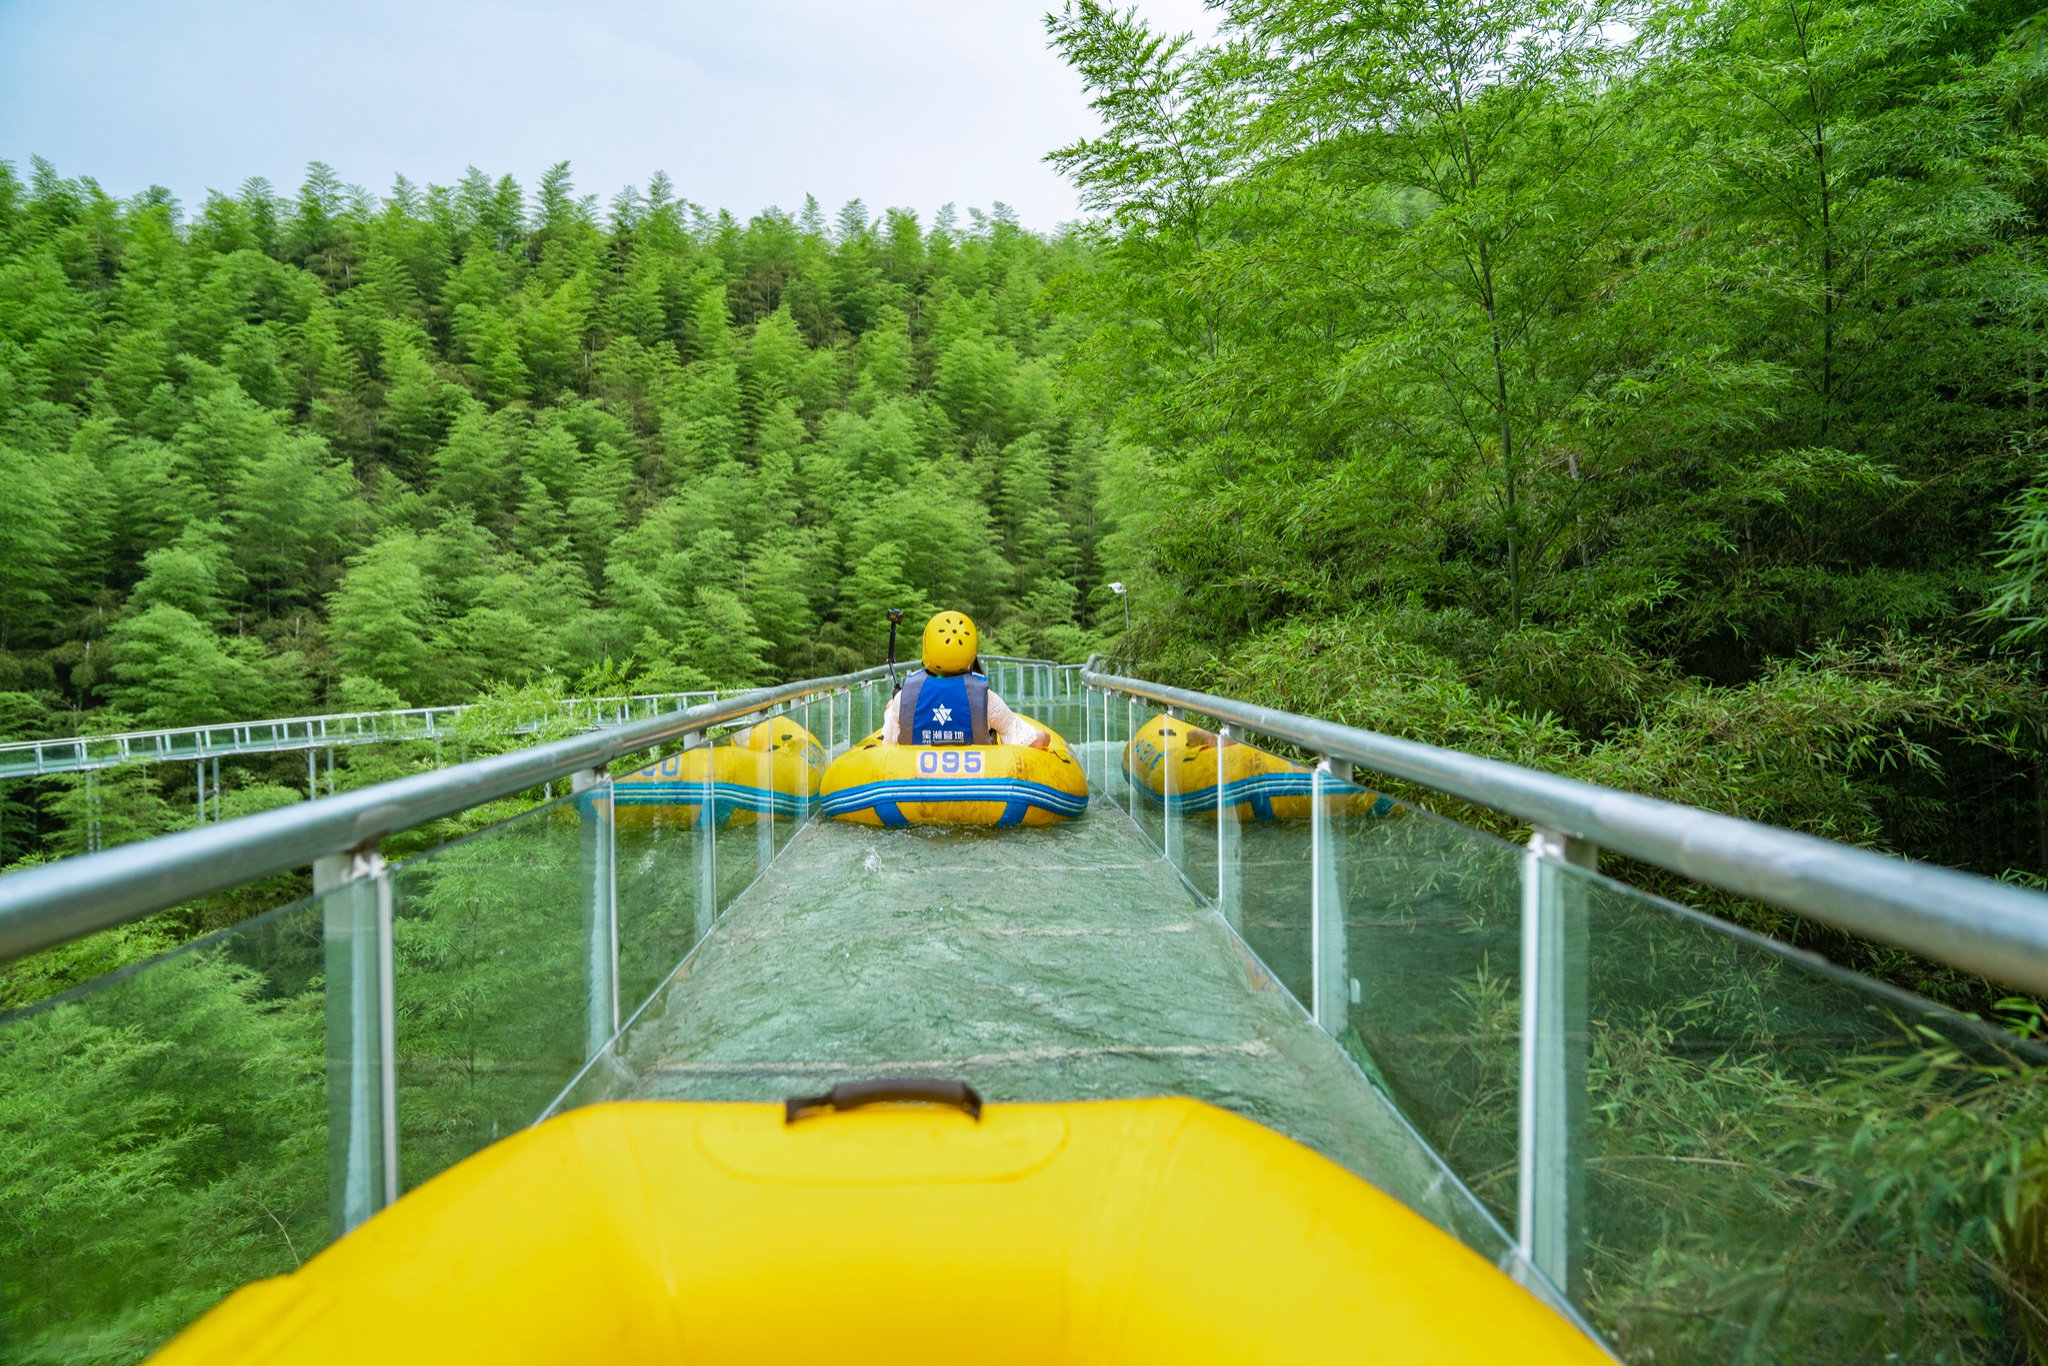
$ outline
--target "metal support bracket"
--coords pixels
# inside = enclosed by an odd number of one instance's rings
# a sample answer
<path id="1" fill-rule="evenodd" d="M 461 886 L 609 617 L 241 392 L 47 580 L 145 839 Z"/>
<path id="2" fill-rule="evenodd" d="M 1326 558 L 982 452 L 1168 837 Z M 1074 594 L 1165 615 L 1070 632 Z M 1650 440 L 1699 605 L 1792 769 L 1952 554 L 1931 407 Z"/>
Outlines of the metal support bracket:
<path id="1" fill-rule="evenodd" d="M 1319 1026 L 1334 1036 L 1346 1028 L 1350 998 L 1350 973 L 1337 844 L 1338 827 L 1331 811 L 1333 784 L 1350 782 L 1352 764 L 1326 756 L 1319 758 L 1312 773 L 1311 832 L 1312 877 L 1311 888 L 1312 1012 Z"/>
<path id="2" fill-rule="evenodd" d="M 1523 862 L 1523 903 L 1520 1115 L 1517 1238 L 1522 1255 L 1574 1305 L 1582 1301 L 1588 984 L 1587 885 L 1566 868 L 1598 869 L 1598 846 L 1542 827 L 1532 833 Z"/>
<path id="3" fill-rule="evenodd" d="M 1185 818 L 1184 799 L 1180 791 L 1179 766 L 1166 757 L 1172 752 L 1162 736 L 1160 747 L 1161 757 L 1159 766 L 1161 793 L 1161 852 L 1167 862 L 1177 868 L 1182 866 L 1186 839 L 1182 828 Z M 1179 723 L 1185 741 L 1185 727 L 1180 708 L 1169 706 L 1163 712 L 1167 720 Z"/>
<path id="4" fill-rule="evenodd" d="M 396 1069 L 394 898 L 389 869 L 373 842 L 313 862 L 314 892 L 322 901 L 326 978 L 330 1223 L 334 1236 L 347 1232 L 399 1197 L 399 1175 Z"/>
<path id="5" fill-rule="evenodd" d="M 1227 802 L 1225 757 L 1228 747 L 1236 739 L 1234 727 L 1225 725 L 1218 728 L 1219 741 L 1216 749 L 1217 837 L 1217 908 L 1232 929 L 1243 935 L 1241 830 L 1235 805 Z"/>
<path id="6" fill-rule="evenodd" d="M 605 768 L 580 770 L 571 774 L 571 791 L 580 826 L 581 875 L 584 892 L 584 927 L 586 978 L 586 1061 L 603 1050 L 619 1028 L 615 826 L 612 780 Z"/>

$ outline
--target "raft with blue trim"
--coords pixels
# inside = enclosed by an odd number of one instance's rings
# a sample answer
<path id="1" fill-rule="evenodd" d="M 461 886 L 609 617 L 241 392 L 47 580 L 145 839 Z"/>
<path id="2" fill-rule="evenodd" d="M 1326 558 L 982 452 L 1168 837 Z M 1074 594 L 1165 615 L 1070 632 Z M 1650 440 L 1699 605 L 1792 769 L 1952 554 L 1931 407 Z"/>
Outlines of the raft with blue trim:
<path id="1" fill-rule="evenodd" d="M 288 1275 L 243 1287 L 157 1355 L 158 1366 L 549 1365 L 570 1362 L 784 1366 L 793 1360 L 905 1366 L 1234 1363 L 1429 1363 L 1433 1366 L 1612 1366 L 1602 1349 L 1484 1259 L 1371 1185 L 1297 1143 L 1233 1114 L 1184 1098 L 959 1107 L 888 1100 L 848 1110 L 859 1084 L 837 1087 L 818 1110 L 763 1104 L 636 1102 L 582 1108 L 503 1140 L 422 1185 Z"/>
<path id="2" fill-rule="evenodd" d="M 1219 803 L 1216 736 L 1163 713 L 1142 725 L 1125 747 L 1122 766 L 1135 791 L 1149 805 L 1191 815 L 1216 812 Z M 1311 815 L 1313 773 L 1308 767 L 1234 739 L 1222 747 L 1222 801 L 1241 822 L 1304 819 Z M 1388 797 L 1351 782 L 1325 778 L 1325 800 L 1333 813 L 1379 816 L 1389 813 L 1395 804 Z"/>
<path id="3" fill-rule="evenodd" d="M 916 746 L 884 743 L 878 730 L 834 761 L 824 774 L 820 796 L 823 812 L 837 819 L 877 826 L 934 825 L 1041 825 L 1079 817 L 1087 806 L 1087 779 L 1062 737 L 1041 724 L 1032 723 L 1052 736 L 1045 750 L 1006 745 Z"/>
<path id="4" fill-rule="evenodd" d="M 705 745 L 667 757 L 613 783 L 614 820 L 622 827 L 700 827 L 708 808 L 716 825 L 749 825 L 765 819 L 795 819 L 815 808 L 826 760 L 824 748 L 807 729 L 786 717 L 775 717 L 733 735 L 728 742 Z"/>

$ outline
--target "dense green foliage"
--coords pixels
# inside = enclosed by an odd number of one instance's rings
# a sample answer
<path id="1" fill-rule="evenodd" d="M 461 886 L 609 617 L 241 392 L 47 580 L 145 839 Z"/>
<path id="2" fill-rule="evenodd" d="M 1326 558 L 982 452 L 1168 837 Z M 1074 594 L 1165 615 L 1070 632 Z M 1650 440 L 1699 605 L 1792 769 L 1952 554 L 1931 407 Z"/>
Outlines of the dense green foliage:
<path id="1" fill-rule="evenodd" d="M 1078 239 L 1033 236 L 1002 209 L 962 227 L 948 209 L 926 230 L 907 212 L 765 213 L 746 223 L 677 201 L 664 177 L 599 211 L 557 166 L 530 197 L 508 178 L 366 196 L 316 165 L 294 199 L 254 182 L 187 217 L 160 191 L 121 202 L 38 161 L 26 183 L 0 165 L 0 737 L 12 738 L 471 699 L 484 689 L 601 673 L 607 687 L 648 690 L 747 684 L 880 662 L 884 607 L 961 606 L 978 616 L 992 648 L 1076 654 L 1095 574 L 1097 441 L 1058 400 L 1053 364 L 1074 330 L 1049 315 L 1041 283 L 1087 260 Z M 82 840 L 56 786 L 10 797 L 6 858 Z M 116 839 L 168 828 L 179 808 L 153 808 L 151 777 L 130 775 Z M 288 761 L 241 781 L 292 781 Z"/>
<path id="2" fill-rule="evenodd" d="M 1123 531 L 1142 555 L 1134 654 L 1162 669 L 1234 692 L 1999 875 L 2048 872 L 2041 687 L 2032 657 L 1997 649 L 2009 616 L 2025 618 L 2043 532 L 2041 384 L 2048 355 L 2048 60 L 2039 19 L 2022 0 L 1734 0 L 1626 5 L 1599 0 L 1234 0 L 1213 48 L 1168 40 L 1095 0 L 1076 0 L 1049 26 L 1089 87 L 1106 131 L 1056 154 L 1108 221 L 1098 270 L 1070 286 L 1076 309 L 1097 323 L 1072 358 L 1075 381 L 1122 439 L 1149 452 L 1156 499 Z"/>

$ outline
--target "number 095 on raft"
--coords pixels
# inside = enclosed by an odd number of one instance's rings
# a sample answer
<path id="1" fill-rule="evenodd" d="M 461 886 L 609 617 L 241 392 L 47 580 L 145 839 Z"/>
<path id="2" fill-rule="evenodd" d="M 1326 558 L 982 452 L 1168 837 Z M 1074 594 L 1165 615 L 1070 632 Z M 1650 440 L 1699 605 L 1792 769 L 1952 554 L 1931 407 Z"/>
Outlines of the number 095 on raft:
<path id="1" fill-rule="evenodd" d="M 1042 825 L 1081 816 L 1088 800 L 1085 778 L 1062 738 L 1054 732 L 1045 751 L 1006 745 L 915 746 L 883 743 L 877 731 L 834 761 L 824 775 L 820 798 L 824 813 L 838 819 L 878 826 L 931 825 Z"/>

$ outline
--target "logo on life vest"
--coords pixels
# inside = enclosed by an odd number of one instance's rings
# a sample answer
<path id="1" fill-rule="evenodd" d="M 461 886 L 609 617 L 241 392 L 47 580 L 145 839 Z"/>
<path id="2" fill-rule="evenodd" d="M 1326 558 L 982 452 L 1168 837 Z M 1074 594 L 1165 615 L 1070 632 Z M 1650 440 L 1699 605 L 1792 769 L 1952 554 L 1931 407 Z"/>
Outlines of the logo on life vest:
<path id="1" fill-rule="evenodd" d="M 949 706 L 942 704 L 933 709 L 932 717 L 942 726 L 947 725 L 953 716 Z"/>

